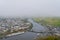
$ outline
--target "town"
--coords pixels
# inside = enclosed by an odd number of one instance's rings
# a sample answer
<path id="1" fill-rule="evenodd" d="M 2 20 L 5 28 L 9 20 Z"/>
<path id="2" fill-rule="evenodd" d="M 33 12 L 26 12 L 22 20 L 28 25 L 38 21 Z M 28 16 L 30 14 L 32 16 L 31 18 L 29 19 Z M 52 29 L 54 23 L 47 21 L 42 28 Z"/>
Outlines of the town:
<path id="1" fill-rule="evenodd" d="M 17 18 L 0 18 L 0 35 L 2 33 L 6 35 L 8 35 L 14 33 L 20 32 L 24 32 L 28 30 L 29 30 L 29 29 L 31 25 L 32 24 L 25 19 Z"/>

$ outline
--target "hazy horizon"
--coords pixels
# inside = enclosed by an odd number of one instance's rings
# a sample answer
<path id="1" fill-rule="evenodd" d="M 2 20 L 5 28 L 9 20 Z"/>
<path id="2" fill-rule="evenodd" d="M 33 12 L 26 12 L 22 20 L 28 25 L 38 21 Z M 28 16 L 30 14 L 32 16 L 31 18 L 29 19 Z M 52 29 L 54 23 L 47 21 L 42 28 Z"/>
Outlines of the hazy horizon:
<path id="1" fill-rule="evenodd" d="M 49 17 L 54 16 L 59 16 L 60 18 L 60 0 L 0 0 L 0 16 L 7 17 L 31 17 L 35 16 L 33 17 L 37 16 L 35 17 L 44 16 L 51 16 Z"/>

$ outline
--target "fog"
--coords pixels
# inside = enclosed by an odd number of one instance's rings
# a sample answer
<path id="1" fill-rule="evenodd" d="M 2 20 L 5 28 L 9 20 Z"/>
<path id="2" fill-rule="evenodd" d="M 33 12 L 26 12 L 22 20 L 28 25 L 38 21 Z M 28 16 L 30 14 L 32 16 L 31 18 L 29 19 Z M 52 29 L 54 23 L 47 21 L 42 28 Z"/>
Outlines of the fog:
<path id="1" fill-rule="evenodd" d="M 60 16 L 60 0 L 0 0 L 0 16 L 9 17 L 27 17 L 38 16 L 36 17 L 41 16 Z"/>

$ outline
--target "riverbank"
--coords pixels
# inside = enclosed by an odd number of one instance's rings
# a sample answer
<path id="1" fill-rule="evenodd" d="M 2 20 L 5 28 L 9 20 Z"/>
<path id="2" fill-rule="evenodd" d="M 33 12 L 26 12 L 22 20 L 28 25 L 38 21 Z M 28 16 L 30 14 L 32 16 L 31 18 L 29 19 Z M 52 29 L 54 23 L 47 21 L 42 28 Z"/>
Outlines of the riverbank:
<path id="1" fill-rule="evenodd" d="M 5 36 L 13 36 L 17 35 L 22 34 L 25 32 L 23 31 L 24 32 L 20 32 L 9 34 Z"/>

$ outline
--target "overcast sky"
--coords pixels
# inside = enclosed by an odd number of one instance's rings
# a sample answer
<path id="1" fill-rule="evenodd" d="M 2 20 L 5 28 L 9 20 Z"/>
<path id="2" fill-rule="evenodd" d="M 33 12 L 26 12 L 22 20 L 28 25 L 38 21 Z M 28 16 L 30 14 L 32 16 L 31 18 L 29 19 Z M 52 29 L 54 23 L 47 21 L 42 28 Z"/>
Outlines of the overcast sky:
<path id="1" fill-rule="evenodd" d="M 23 17 L 29 16 L 27 17 L 34 16 L 60 16 L 60 0 L 0 0 L 0 16 L 11 16 L 9 17 L 14 16 L 25 16 Z"/>

